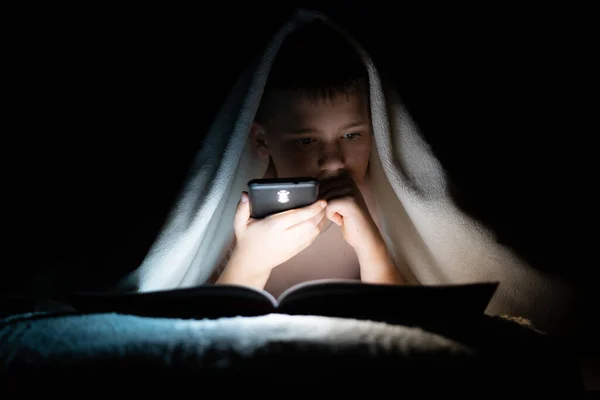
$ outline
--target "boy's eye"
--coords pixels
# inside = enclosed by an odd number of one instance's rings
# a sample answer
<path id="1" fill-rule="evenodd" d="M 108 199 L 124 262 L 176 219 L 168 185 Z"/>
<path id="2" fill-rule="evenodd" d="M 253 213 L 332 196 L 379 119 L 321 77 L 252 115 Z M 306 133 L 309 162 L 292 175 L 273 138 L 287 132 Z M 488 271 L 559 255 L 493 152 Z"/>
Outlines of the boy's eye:
<path id="1" fill-rule="evenodd" d="M 312 143 L 313 141 L 313 139 L 309 138 L 304 138 L 296 140 L 297 143 L 301 145 L 308 145 Z"/>
<path id="2" fill-rule="evenodd" d="M 344 135 L 344 138 L 348 140 L 354 140 L 358 138 L 358 137 L 362 135 L 359 133 L 349 133 Z"/>

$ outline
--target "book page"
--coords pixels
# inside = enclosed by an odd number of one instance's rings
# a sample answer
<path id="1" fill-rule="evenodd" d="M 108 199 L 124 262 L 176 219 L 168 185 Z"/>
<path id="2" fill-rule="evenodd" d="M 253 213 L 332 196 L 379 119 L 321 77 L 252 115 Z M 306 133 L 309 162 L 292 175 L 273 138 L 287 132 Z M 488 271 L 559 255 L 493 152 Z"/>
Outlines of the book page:
<path id="1" fill-rule="evenodd" d="M 349 279 L 319 279 L 300 283 L 292 286 L 283 292 L 277 299 L 278 304 L 281 304 L 284 299 L 289 296 L 292 295 L 298 291 L 309 288 L 312 289 L 318 289 L 318 287 L 334 283 L 362 284 L 361 280 Z"/>
<path id="2" fill-rule="evenodd" d="M 282 313 L 309 315 L 319 315 L 335 317 L 389 321 L 445 320 L 471 319 L 482 317 L 498 286 L 498 282 L 484 282 L 468 284 L 434 285 L 401 285 L 369 284 L 351 280 L 325 280 L 327 281 L 309 282 L 292 288 L 279 298 L 279 309 Z"/>
<path id="3" fill-rule="evenodd" d="M 239 285 L 204 285 L 197 287 L 176 289 L 161 291 L 121 293 L 75 293 L 70 296 L 69 303 L 79 312 L 114 312 L 157 317 L 203 318 L 222 317 L 242 315 L 260 315 L 272 312 L 277 306 L 277 300 L 268 292 L 253 288 Z"/>

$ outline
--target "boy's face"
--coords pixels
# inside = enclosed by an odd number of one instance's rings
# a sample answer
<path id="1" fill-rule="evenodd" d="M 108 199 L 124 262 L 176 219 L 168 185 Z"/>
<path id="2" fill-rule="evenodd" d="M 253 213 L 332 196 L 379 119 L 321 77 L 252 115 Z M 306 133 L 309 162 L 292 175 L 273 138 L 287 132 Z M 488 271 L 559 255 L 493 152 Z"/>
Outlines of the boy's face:
<path id="1" fill-rule="evenodd" d="M 293 177 L 304 176 L 315 177 L 321 180 L 336 176 L 343 172 L 350 173 L 358 185 L 363 181 L 367 173 L 372 143 L 372 131 L 369 106 L 364 96 L 353 94 L 341 94 L 332 99 L 314 100 L 291 93 L 277 95 L 277 110 L 266 126 L 255 123 L 252 132 L 252 140 L 260 156 L 271 156 L 277 177 Z"/>

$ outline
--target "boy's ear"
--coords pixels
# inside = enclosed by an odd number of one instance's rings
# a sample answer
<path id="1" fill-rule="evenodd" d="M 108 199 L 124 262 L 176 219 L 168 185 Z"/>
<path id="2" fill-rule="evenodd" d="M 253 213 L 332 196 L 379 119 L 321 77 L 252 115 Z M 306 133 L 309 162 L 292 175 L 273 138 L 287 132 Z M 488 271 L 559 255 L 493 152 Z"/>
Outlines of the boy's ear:
<path id="1" fill-rule="evenodd" d="M 250 131 L 250 138 L 253 148 L 255 152 L 259 157 L 264 158 L 269 157 L 270 153 L 269 152 L 266 131 L 262 125 L 257 122 L 253 122 Z"/>

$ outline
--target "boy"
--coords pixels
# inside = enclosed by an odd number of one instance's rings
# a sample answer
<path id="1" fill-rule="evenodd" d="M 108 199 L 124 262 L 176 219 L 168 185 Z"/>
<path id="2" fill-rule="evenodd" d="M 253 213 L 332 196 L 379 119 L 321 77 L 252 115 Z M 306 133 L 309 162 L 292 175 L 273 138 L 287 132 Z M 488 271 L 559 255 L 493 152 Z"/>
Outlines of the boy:
<path id="1" fill-rule="evenodd" d="M 260 157 L 270 158 L 266 177 L 314 176 L 320 180 L 320 200 L 306 207 L 277 214 L 261 220 L 250 219 L 247 193 L 243 193 L 234 218 L 235 243 L 215 283 L 220 284 L 238 284 L 264 289 L 276 296 L 294 284 L 310 280 L 328 278 L 359 279 L 364 282 L 400 284 L 404 282 L 392 261 L 380 232 L 377 209 L 371 195 L 368 176 L 369 159 L 374 139 L 371 126 L 367 71 L 357 53 L 345 39 L 321 23 L 314 23 L 291 34 L 284 42 L 274 61 L 250 135 L 255 150 Z"/>

